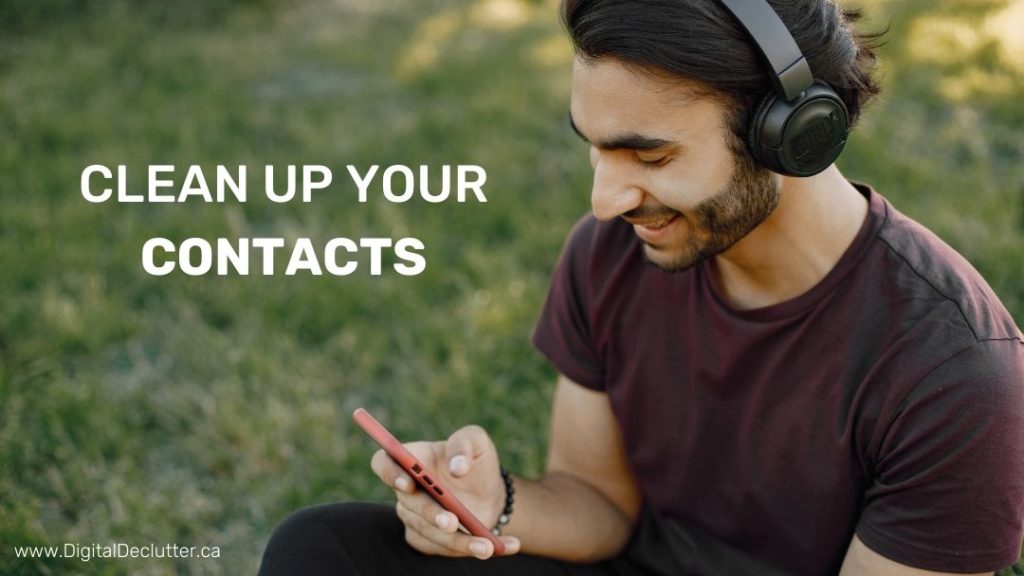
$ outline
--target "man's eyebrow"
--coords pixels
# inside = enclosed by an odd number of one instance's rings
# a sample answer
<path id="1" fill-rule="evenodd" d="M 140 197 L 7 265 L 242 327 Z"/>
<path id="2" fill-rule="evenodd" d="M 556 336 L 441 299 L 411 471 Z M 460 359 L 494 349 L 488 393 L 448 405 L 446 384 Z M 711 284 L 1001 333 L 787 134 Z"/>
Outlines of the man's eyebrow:
<path id="1" fill-rule="evenodd" d="M 611 150 L 626 149 L 640 151 L 653 151 L 675 143 L 665 139 L 649 137 L 634 133 L 629 133 L 615 137 L 607 141 L 595 142 L 591 142 L 577 127 L 570 111 L 569 114 L 569 123 L 574 132 L 584 141 L 591 144 L 600 149 L 607 150 Z"/>

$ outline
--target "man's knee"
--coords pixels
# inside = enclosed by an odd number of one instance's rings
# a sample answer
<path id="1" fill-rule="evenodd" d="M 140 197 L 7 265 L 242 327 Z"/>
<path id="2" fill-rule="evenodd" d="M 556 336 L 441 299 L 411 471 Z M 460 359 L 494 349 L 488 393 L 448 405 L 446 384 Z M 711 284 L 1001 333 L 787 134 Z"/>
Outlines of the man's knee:
<path id="1" fill-rule="evenodd" d="M 288 543 L 307 541 L 330 533 L 329 523 L 330 515 L 327 504 L 307 507 L 294 511 L 281 522 L 273 531 L 270 542 L 275 543 L 279 542 Z"/>
<path id="2" fill-rule="evenodd" d="M 379 547 L 381 542 L 401 537 L 401 525 L 391 508 L 381 505 L 362 503 L 337 503 L 306 507 L 293 512 L 275 528 L 265 549 L 260 571 L 260 575 L 302 573 L 310 573 L 330 567 L 336 568 L 352 562 L 348 552 L 366 547 Z"/>

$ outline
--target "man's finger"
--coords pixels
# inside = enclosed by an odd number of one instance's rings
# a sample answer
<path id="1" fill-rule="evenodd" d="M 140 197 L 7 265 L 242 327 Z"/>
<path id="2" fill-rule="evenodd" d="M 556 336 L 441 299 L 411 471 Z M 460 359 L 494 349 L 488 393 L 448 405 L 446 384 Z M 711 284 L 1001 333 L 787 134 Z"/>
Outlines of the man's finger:
<path id="1" fill-rule="evenodd" d="M 432 523 L 405 507 L 400 503 L 396 503 L 396 512 L 406 528 L 406 537 L 408 542 L 412 533 L 418 536 L 414 540 L 420 544 L 429 543 L 433 553 L 449 556 L 475 556 L 482 559 L 489 557 L 493 554 L 493 545 L 484 539 L 466 534 L 461 532 L 447 533 L 441 531 Z M 481 547 L 481 541 L 487 542 L 486 546 Z M 421 545 L 413 545 L 418 549 L 423 550 Z"/>
<path id="2" fill-rule="evenodd" d="M 427 554 L 446 556 L 452 557 L 463 556 L 455 551 L 439 545 L 428 539 L 411 527 L 406 524 L 405 533 L 405 539 L 408 544 L 418 551 Z"/>
<path id="3" fill-rule="evenodd" d="M 421 517 L 424 521 L 445 532 L 452 533 L 458 528 L 458 520 L 453 513 L 446 510 L 430 497 L 423 493 L 411 494 L 397 493 L 398 504 L 409 511 Z"/>
<path id="4" fill-rule="evenodd" d="M 521 550 L 521 543 L 518 538 L 510 536 L 502 536 L 498 538 L 503 542 L 505 549 L 503 556 L 508 556 L 516 554 Z"/>
<path id="5" fill-rule="evenodd" d="M 396 463 L 390 458 L 384 450 L 378 450 L 371 459 L 371 468 L 376 475 L 387 485 L 403 493 L 411 493 L 415 491 L 415 484 L 405 471 Z"/>
<path id="6" fill-rule="evenodd" d="M 451 534 L 443 532 L 433 523 L 424 518 L 420 515 L 404 506 L 400 501 L 396 505 L 396 513 L 405 526 L 414 530 L 437 545 L 455 550 L 451 545 L 452 541 Z"/>
<path id="7" fill-rule="evenodd" d="M 470 425 L 461 428 L 451 435 L 445 445 L 445 457 L 449 467 L 449 471 L 453 476 L 460 477 L 468 473 L 475 460 L 493 450 L 493 445 L 489 436 L 480 426 Z"/>

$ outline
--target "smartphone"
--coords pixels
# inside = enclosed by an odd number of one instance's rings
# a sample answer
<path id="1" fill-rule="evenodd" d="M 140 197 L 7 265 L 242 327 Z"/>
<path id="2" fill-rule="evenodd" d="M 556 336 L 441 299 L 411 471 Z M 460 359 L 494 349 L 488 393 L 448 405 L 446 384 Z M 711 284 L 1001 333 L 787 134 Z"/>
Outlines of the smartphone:
<path id="1" fill-rule="evenodd" d="M 441 484 L 436 476 L 395 438 L 390 432 L 365 409 L 359 408 L 353 412 L 353 419 L 370 437 L 430 495 L 444 508 L 456 515 L 462 526 L 472 535 L 489 539 L 493 544 L 496 555 L 502 555 L 505 551 L 504 544 L 445 487 Z"/>

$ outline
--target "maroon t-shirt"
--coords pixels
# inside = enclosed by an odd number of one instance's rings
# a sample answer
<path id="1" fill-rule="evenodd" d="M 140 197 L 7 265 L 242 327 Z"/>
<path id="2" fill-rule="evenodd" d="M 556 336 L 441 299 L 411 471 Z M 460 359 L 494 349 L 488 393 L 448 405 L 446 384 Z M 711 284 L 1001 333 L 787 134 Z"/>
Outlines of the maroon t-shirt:
<path id="1" fill-rule="evenodd" d="M 795 299 L 755 310 L 735 310 L 723 301 L 710 280 L 712 261 L 683 272 L 666 272 L 646 262 L 631 226 L 620 220 L 602 223 L 588 216 L 576 226 L 565 247 L 533 339 L 536 345 L 570 380 L 608 394 L 622 431 L 626 450 L 647 504 L 660 514 L 702 528 L 725 544 L 795 575 L 837 574 L 854 532 L 873 550 L 900 563 L 933 571 L 976 572 L 996 570 L 1016 562 L 1024 533 L 1024 337 L 984 280 L 960 255 L 867 187 L 858 187 L 870 202 L 869 214 L 851 246 L 821 282 Z"/>

